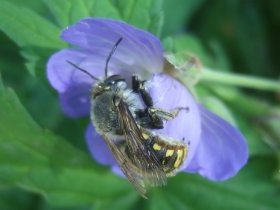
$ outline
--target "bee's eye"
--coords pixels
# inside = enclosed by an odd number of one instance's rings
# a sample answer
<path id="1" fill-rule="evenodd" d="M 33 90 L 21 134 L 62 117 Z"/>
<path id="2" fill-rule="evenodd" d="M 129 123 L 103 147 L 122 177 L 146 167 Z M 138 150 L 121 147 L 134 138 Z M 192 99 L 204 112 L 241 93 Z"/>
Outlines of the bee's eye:
<path id="1" fill-rule="evenodd" d="M 110 86 L 114 84 L 114 81 L 106 81 L 105 84 L 106 86 Z"/>
<path id="2" fill-rule="evenodd" d="M 119 82 L 124 81 L 125 81 L 125 79 L 119 75 L 113 75 L 109 77 L 105 80 L 105 84 L 108 85 L 113 85 Z"/>

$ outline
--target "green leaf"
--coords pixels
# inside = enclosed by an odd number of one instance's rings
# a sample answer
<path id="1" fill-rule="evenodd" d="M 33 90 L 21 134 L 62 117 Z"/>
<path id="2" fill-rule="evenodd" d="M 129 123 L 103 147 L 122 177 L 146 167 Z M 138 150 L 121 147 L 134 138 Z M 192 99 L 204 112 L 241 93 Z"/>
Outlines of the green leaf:
<path id="1" fill-rule="evenodd" d="M 215 40 L 221 43 L 221 45 L 225 47 L 229 57 L 236 70 L 253 74 L 266 75 L 273 75 L 272 72 L 273 68 L 272 63 L 273 56 L 276 51 L 272 50 L 273 45 L 279 36 L 278 30 L 274 30 L 273 25 L 270 25 L 273 20 L 272 18 L 266 18 L 266 16 L 272 16 L 273 11 L 268 11 L 265 14 L 263 7 L 268 7 L 269 4 L 273 5 L 273 1 L 269 1 L 269 3 L 264 4 L 260 2 L 249 1 L 244 4 L 242 0 L 230 1 L 223 1 L 219 0 L 210 4 L 206 2 L 200 11 L 199 16 L 196 20 L 193 25 L 192 31 L 205 41 L 205 43 L 210 43 Z M 273 36 L 270 36 L 275 34 L 276 38 L 275 40 Z"/>
<path id="2" fill-rule="evenodd" d="M 134 193 L 130 193 L 119 197 L 114 197 L 113 199 L 109 200 L 105 201 L 107 202 L 101 201 L 99 204 L 97 201 L 97 203 L 93 209 L 94 210 L 106 210 L 110 209 L 119 210 L 123 210 L 136 209 L 135 206 L 138 200 L 138 202 L 143 198 L 139 198 L 141 197 L 135 192 Z"/>
<path id="3" fill-rule="evenodd" d="M 41 129 L 30 117 L 20 103 L 14 92 L 10 89 L 5 88 L 0 81 L 0 182 L 2 186 L 19 186 L 25 189 L 42 194 L 52 203 L 58 205 L 69 205 L 91 203 L 101 198 L 107 199 L 113 196 L 126 194 L 132 188 L 123 180 L 93 164 L 91 158 L 84 152 L 74 147 L 63 139 L 47 131 Z"/>
<path id="4" fill-rule="evenodd" d="M 203 45 L 199 40 L 199 39 L 194 36 L 190 35 L 182 35 L 174 38 L 173 41 L 174 49 L 173 49 L 175 53 L 182 52 L 186 52 L 198 57 L 202 64 L 208 66 L 213 66 L 213 60 L 208 53 Z"/>
<path id="5" fill-rule="evenodd" d="M 163 6 L 165 17 L 165 23 L 163 27 L 163 35 L 166 36 L 173 34 L 177 32 L 181 32 L 183 27 L 184 28 L 189 25 L 190 20 L 191 20 L 198 9 L 205 0 L 194 0 L 196 1 L 190 0 L 165 0 L 163 4 Z"/>
<path id="6" fill-rule="evenodd" d="M 22 7 L 27 8 L 33 11 L 37 11 L 35 12 L 37 13 L 44 16 L 45 17 L 47 17 L 49 15 L 48 11 L 46 7 L 42 1 L 26 0 L 22 1 L 14 0 L 9 0 L 9 3 L 13 3 L 11 4 L 16 5 L 19 7 Z M 5 0 L 3 1 L 8 1 L 6 0 Z"/>
<path id="7" fill-rule="evenodd" d="M 12 39 L 21 47 L 28 46 L 33 46 L 49 48 L 58 49 L 65 46 L 63 42 L 59 40 L 60 29 L 45 19 L 40 16 L 35 12 L 27 8 L 22 7 L 18 7 L 6 1 L 2 1 L 0 5 L 0 29 L 5 33 Z"/>
<path id="8" fill-rule="evenodd" d="M 109 18 L 120 19 L 119 13 L 109 0 L 78 0 L 80 1 L 72 0 L 67 0 L 69 1 L 61 0 L 43 0 L 46 5 L 54 16 L 56 20 L 56 21 L 61 28 L 63 28 L 72 24 L 83 18 L 88 17 L 105 17 Z"/>
<path id="9" fill-rule="evenodd" d="M 124 1 L 120 0 L 115 0 L 114 3 L 120 14 L 122 19 L 131 24 L 154 33 L 156 35 L 160 35 L 161 30 L 163 22 L 162 0 L 156 0 L 158 1 L 150 0 L 128 0 Z"/>
<path id="10" fill-rule="evenodd" d="M 13 210 L 17 209 L 24 210 L 28 210 L 32 208 L 33 209 L 32 207 L 36 207 L 36 201 L 37 196 L 33 194 L 24 192 L 23 190 L 20 190 L 16 188 L 11 188 L 13 189 L 0 189 L 0 209 L 7 210 Z"/>
<path id="11" fill-rule="evenodd" d="M 50 89 L 42 82 L 28 74 L 23 63 L 23 59 L 20 55 L 19 49 L 14 42 L 10 39 L 3 33 L 0 34 L 1 51 L 6 52 L 1 55 L 0 66 L 0 70 L 7 85 L 12 88 L 16 91 L 18 96 L 23 103 L 27 110 L 30 114 L 41 126 L 46 127 L 53 129 L 61 122 L 62 117 L 64 117 L 61 112 L 61 109 L 57 101 L 57 95 L 52 93 Z M 43 75 L 45 80 L 45 74 L 44 69 L 42 69 Z M 40 53 L 38 56 L 42 56 Z"/>

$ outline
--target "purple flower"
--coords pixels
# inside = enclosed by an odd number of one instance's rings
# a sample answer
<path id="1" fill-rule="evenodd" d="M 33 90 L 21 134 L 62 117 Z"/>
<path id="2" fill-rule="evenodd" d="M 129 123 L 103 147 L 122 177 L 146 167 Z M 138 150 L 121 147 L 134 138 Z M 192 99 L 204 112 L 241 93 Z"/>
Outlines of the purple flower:
<path id="1" fill-rule="evenodd" d="M 211 180 L 224 180 L 234 176 L 247 161 L 248 157 L 248 149 L 244 138 L 238 129 L 197 103 L 186 87 L 171 77 L 163 73 L 164 64 L 163 50 L 160 41 L 153 35 L 145 31 L 138 29 L 123 22 L 98 18 L 86 18 L 64 30 L 61 35 L 62 39 L 76 47 L 74 48 L 64 49 L 54 54 L 47 63 L 47 76 L 52 86 L 58 91 L 62 108 L 67 115 L 76 118 L 89 115 L 90 111 L 90 90 L 94 82 L 89 76 L 70 65 L 65 61 L 69 61 L 90 72 L 95 77 L 103 78 L 106 59 L 117 40 L 122 36 L 123 40 L 109 62 L 109 74 L 122 74 L 130 84 L 132 74 L 138 74 L 144 79 L 148 79 L 148 89 L 154 101 L 154 106 L 168 110 L 178 107 L 189 107 L 189 111 L 183 111 L 174 119 L 165 123 L 164 129 L 156 131 L 162 134 L 184 141 L 189 144 L 189 151 L 187 159 L 180 170 L 184 172 L 198 173 Z M 113 171 L 120 173 L 115 161 L 101 137 L 90 123 L 86 131 L 86 138 L 89 149 L 94 159 L 102 164 L 110 165 Z"/>

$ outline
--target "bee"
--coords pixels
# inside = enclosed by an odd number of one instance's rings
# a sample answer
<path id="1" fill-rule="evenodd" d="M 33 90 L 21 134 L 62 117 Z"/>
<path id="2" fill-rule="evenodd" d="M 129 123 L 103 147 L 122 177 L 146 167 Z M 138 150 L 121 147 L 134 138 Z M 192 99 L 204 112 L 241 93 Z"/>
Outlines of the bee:
<path id="1" fill-rule="evenodd" d="M 154 107 L 152 98 L 149 94 L 145 86 L 145 81 L 141 81 L 139 77 L 135 75 L 132 76 L 132 88 L 129 88 L 127 83 L 121 75 L 114 75 L 108 76 L 108 65 L 111 58 L 121 41 L 121 37 L 115 44 L 106 60 L 105 67 L 105 79 L 102 80 L 94 76 L 84 69 L 69 61 L 67 62 L 79 70 L 85 73 L 93 79 L 97 81 L 93 86 L 91 92 L 91 120 L 97 132 L 101 134 L 123 173 L 142 197 L 146 198 L 147 188 L 149 187 L 166 185 L 167 180 L 167 176 L 174 176 L 187 157 L 188 145 L 182 142 L 172 138 L 158 134 L 155 130 L 163 128 L 163 121 L 166 120 L 174 119 L 180 111 L 187 108 L 177 108 L 170 112 L 160 109 Z"/>

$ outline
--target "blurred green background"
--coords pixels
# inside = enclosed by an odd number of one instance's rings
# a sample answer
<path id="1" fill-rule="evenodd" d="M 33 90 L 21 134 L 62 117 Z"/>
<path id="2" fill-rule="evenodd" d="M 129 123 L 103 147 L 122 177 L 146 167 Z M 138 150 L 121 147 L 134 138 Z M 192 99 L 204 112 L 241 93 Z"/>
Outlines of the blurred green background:
<path id="1" fill-rule="evenodd" d="M 211 109 L 232 122 L 237 124 L 247 138 L 250 149 L 250 161 L 237 176 L 226 182 L 210 182 L 196 175 L 182 174 L 170 179 L 168 186 L 164 188 L 152 189 L 148 200 L 144 200 L 138 196 L 129 183 L 111 173 L 109 169 L 99 165 L 92 160 L 87 150 L 84 139 L 84 131 L 89 118 L 76 120 L 67 118 L 60 110 L 57 93 L 51 88 L 46 79 L 45 65 L 51 53 L 68 46 L 58 38 L 62 29 L 84 17 L 97 16 L 120 19 L 151 32 L 160 37 L 167 51 L 176 52 L 190 52 L 198 57 L 204 65 L 217 71 L 232 74 L 239 73 L 279 81 L 280 77 L 280 1 L 274 0 L 261 1 L 247 0 L 102 0 L 0 0 L 0 71 L 1 75 L 0 86 L 0 210 L 60 210 L 145 209 L 149 210 L 182 209 L 263 209 L 280 209 L 280 91 L 267 91 L 251 88 L 242 88 L 203 80 L 194 87 L 195 94 L 199 100 Z"/>

